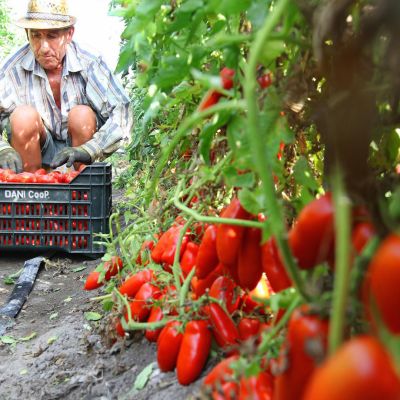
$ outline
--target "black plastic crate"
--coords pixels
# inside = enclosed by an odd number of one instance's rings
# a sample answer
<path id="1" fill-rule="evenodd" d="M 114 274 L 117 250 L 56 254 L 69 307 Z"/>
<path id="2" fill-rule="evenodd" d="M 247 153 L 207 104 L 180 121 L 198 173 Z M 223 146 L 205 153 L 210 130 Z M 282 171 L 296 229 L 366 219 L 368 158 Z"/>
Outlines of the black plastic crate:
<path id="1" fill-rule="evenodd" d="M 104 246 L 94 243 L 99 240 L 95 233 L 109 233 L 109 219 L 111 208 L 111 165 L 107 163 L 95 163 L 88 166 L 73 180 L 68 184 L 34 184 L 0 183 L 0 250 L 59 250 L 71 253 L 86 254 L 92 256 L 104 254 Z"/>

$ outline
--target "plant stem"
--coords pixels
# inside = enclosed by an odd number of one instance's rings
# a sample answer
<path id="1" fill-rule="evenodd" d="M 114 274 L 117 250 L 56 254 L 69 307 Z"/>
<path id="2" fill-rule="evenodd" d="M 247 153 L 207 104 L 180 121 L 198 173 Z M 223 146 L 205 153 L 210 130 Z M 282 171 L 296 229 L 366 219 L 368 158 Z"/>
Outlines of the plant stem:
<path id="1" fill-rule="evenodd" d="M 233 100 L 232 101 L 224 102 L 220 104 L 217 104 L 203 111 L 193 113 L 182 122 L 169 143 L 161 155 L 154 172 L 150 186 L 146 188 L 145 197 L 146 204 L 148 205 L 151 199 L 155 197 L 156 189 L 160 176 L 172 152 L 178 144 L 187 133 L 188 129 L 205 118 L 220 111 L 231 110 L 245 110 L 245 104 L 243 101 Z"/>
<path id="2" fill-rule="evenodd" d="M 256 71 L 258 62 L 266 41 L 270 38 L 273 29 L 277 25 L 291 0 L 280 0 L 275 3 L 274 9 L 267 18 L 262 29 L 258 32 L 254 42 L 250 48 L 249 59 L 245 72 L 245 77 L 244 92 L 248 110 L 248 131 L 250 142 L 256 163 L 256 167 L 261 180 L 264 194 L 269 206 L 271 227 L 288 273 L 296 289 L 304 300 L 308 300 L 309 297 L 305 290 L 305 285 L 295 262 L 290 251 L 286 238 L 286 230 L 284 222 L 283 215 L 279 202 L 276 197 L 272 173 L 269 163 L 266 156 L 266 147 L 264 138 L 261 131 L 256 93 Z M 271 121 L 271 126 L 276 123 L 279 113 L 276 113 L 276 118 Z"/>
<path id="3" fill-rule="evenodd" d="M 182 185 L 182 182 L 180 182 L 177 187 L 174 198 L 174 205 L 179 209 L 192 217 L 197 221 L 215 224 L 222 224 L 242 226 L 248 227 L 252 227 L 262 229 L 265 225 L 261 222 L 238 219 L 203 216 L 194 210 L 186 206 L 179 201 L 179 197 L 180 189 Z"/>
<path id="4" fill-rule="evenodd" d="M 333 175 L 332 184 L 333 190 L 335 217 L 335 235 L 336 239 L 335 248 L 335 261 L 336 259 L 331 319 L 329 331 L 329 354 L 333 354 L 342 343 L 345 324 L 345 318 L 347 299 L 349 288 L 350 264 L 349 266 L 350 254 L 350 202 L 346 195 L 343 185 L 342 174 L 338 169 Z"/>
<path id="5" fill-rule="evenodd" d="M 296 308 L 301 302 L 300 297 L 296 296 L 292 301 L 282 317 L 277 324 L 275 324 L 267 334 L 263 338 L 259 346 L 257 354 L 264 356 L 270 345 L 271 339 L 276 336 L 279 331 L 286 325 L 291 315 Z"/>
<path id="6" fill-rule="evenodd" d="M 179 303 L 182 308 L 183 306 L 186 298 L 189 291 L 189 287 L 192 279 L 195 273 L 195 268 L 192 268 L 192 269 L 186 278 L 184 282 L 180 291 L 179 297 L 180 302 Z"/>
<path id="7" fill-rule="evenodd" d="M 182 242 L 184 236 L 193 220 L 190 217 L 188 220 L 182 228 L 179 234 L 179 236 L 178 240 L 174 257 L 174 260 L 172 268 L 174 279 L 174 283 L 179 294 L 181 290 L 180 276 L 180 272 L 181 270 L 179 261 Z"/>

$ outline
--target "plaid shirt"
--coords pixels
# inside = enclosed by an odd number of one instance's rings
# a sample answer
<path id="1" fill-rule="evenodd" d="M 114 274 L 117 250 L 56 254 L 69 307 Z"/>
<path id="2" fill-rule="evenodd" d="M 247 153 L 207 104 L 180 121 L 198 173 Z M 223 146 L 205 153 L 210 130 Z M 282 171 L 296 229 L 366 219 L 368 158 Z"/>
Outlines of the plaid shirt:
<path id="1" fill-rule="evenodd" d="M 39 112 L 45 127 L 55 139 L 64 141 L 68 139 L 67 120 L 69 111 L 76 105 L 89 105 L 96 114 L 98 130 L 94 135 L 92 139 L 82 146 L 91 155 L 92 161 L 96 159 L 103 159 L 115 151 L 119 146 L 123 137 L 129 137 L 130 130 L 132 125 L 132 117 L 129 107 L 129 100 L 121 85 L 101 58 L 81 48 L 76 42 L 72 42 L 67 49 L 62 75 L 61 88 L 61 111 L 56 105 L 46 73 L 34 57 L 28 43 L 2 62 L 0 69 L 0 128 L 4 129 L 9 123 L 9 116 L 18 105 L 31 105 Z M 0 150 L 11 146 L 6 142 L 0 139 Z"/>

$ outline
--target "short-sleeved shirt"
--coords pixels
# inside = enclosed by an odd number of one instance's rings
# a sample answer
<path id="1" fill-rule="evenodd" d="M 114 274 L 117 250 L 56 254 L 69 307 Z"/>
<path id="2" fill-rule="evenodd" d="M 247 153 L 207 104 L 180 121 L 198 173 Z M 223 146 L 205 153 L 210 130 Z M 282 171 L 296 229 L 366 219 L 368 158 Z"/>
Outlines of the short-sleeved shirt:
<path id="1" fill-rule="evenodd" d="M 0 69 L 0 126 L 2 131 L 9 123 L 9 116 L 18 105 L 29 105 L 35 108 L 42 118 L 45 128 L 56 140 L 67 141 L 68 137 L 67 124 L 68 114 L 71 109 L 78 105 L 87 105 L 92 108 L 96 115 L 97 121 L 97 130 L 92 139 L 81 146 L 91 154 L 92 161 L 105 158 L 116 150 L 124 137 L 128 137 L 132 126 L 132 117 L 129 104 L 129 99 L 121 85 L 101 57 L 80 47 L 76 42 L 72 41 L 68 46 L 63 65 L 61 84 L 61 110 L 57 106 L 47 76 L 44 70 L 36 60 L 28 43 L 2 62 Z M 10 146 L 6 141 L 0 140 L 0 150 Z"/>

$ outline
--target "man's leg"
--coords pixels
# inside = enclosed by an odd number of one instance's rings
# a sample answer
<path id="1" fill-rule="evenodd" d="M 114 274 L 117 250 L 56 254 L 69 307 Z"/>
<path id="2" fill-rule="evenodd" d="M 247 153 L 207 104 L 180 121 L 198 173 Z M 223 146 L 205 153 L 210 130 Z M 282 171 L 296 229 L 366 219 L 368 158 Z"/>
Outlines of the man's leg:
<path id="1" fill-rule="evenodd" d="M 92 139 L 93 135 L 96 130 L 96 116 L 93 110 L 89 106 L 83 105 L 78 105 L 71 109 L 68 116 L 68 132 L 71 139 L 71 143 L 72 147 L 76 147 L 81 145 Z"/>
<path id="2" fill-rule="evenodd" d="M 45 143 L 46 135 L 43 123 L 39 114 L 36 109 L 28 105 L 22 105 L 17 107 L 12 113 L 10 117 L 11 135 L 11 145 L 20 155 L 22 160 L 24 171 L 33 172 L 42 167 L 41 146 Z"/>

